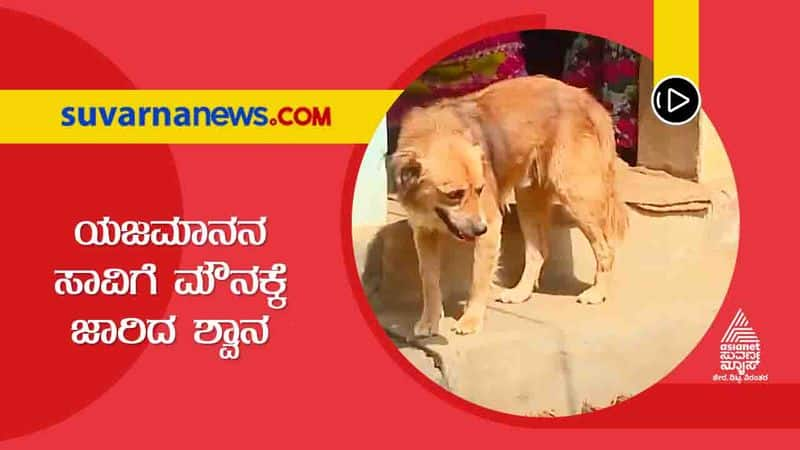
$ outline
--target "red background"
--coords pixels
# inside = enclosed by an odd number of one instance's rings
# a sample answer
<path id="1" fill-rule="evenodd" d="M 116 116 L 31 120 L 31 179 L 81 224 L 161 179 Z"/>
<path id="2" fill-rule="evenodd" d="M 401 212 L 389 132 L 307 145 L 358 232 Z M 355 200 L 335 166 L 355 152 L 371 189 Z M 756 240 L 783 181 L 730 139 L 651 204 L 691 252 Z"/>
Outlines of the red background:
<path id="1" fill-rule="evenodd" d="M 186 328 L 172 347 L 149 348 L 128 358 L 129 370 L 117 373 L 104 367 L 75 367 L 73 360 L 38 365 L 53 372 L 33 377 L 42 389 L 8 387 L 4 392 L 22 392 L 48 416 L 48 409 L 64 409 L 64 420 L 35 433 L 0 442 L 0 448 L 60 448 L 76 442 L 90 448 L 266 446 L 272 444 L 322 444 L 342 440 L 382 446 L 485 445 L 517 441 L 530 445 L 614 439 L 606 430 L 554 436 L 550 430 L 530 430 L 529 426 L 796 426 L 800 365 L 796 358 L 796 319 L 800 310 L 791 285 L 798 243 L 780 216 L 790 215 L 797 157 L 790 139 L 797 93 L 787 82 L 785 31 L 794 25 L 792 15 L 770 6 L 731 8 L 727 2 L 704 1 L 701 8 L 701 82 L 704 106 L 726 144 L 737 177 L 742 219 L 739 259 L 729 294 L 718 321 L 692 355 L 659 385 L 620 406 L 586 416 L 556 420 L 525 420 L 502 417 L 464 404 L 420 381 L 395 353 L 388 353 L 362 314 L 362 297 L 354 293 L 347 232 L 341 217 L 361 149 L 350 146 L 170 146 L 174 165 L 159 176 L 131 162 L 118 165 L 121 191 L 129 179 L 141 184 L 142 191 L 105 199 L 102 205 L 139 204 L 149 212 L 127 211 L 137 217 L 180 208 L 186 218 L 205 218 L 270 216 L 270 241 L 264 249 L 183 249 L 180 265 L 190 266 L 205 259 L 225 258 L 232 264 L 287 262 L 290 273 L 290 307 L 273 315 L 270 343 L 262 348 L 244 348 L 239 361 L 220 361 L 211 349 L 192 344 Z M 136 88 L 382 88 L 391 86 L 432 49 L 453 50 L 453 37 L 486 24 L 532 14 L 545 13 L 548 27 L 586 31 L 618 41 L 651 57 L 651 3 L 646 1 L 569 2 L 557 1 L 498 1 L 481 8 L 409 0 L 399 4 L 343 2 L 302 3 L 228 2 L 209 6 L 200 2 L 0 1 L 0 6 L 33 14 L 75 34 L 113 63 Z M 706 385 L 718 366 L 718 340 L 734 311 L 742 305 L 762 341 L 762 369 L 770 375 L 770 385 L 730 386 Z M 260 303 L 220 295 L 207 299 L 172 298 L 166 308 L 185 322 L 202 317 L 258 317 L 264 310 Z M 2 327 L 56 313 L 45 306 L 24 317 L 7 313 L 29 300 L 31 283 L 51 283 L 50 274 L 35 272 L 25 284 L 4 277 Z M 30 253 L 50 269 L 77 261 L 40 245 L 32 233 L 70 233 L 55 220 L 16 238 L 30 243 Z M 78 372 L 104 379 L 107 390 L 77 403 L 75 388 L 47 384 Z M 28 403 L 19 395 L 0 399 L 0 432 Z M 2 359 L 2 382 L 17 383 L 20 370 L 38 366 L 13 358 Z M 28 177 L 57 195 L 63 187 L 47 177 L 60 176 L 50 161 L 48 173 L 36 171 L 34 161 Z M 5 192 L 8 217 L 26 208 L 24 192 Z M 107 151 L 156 158 L 157 147 L 118 146 Z M 30 45 L 0 29 L 0 50 Z M 25 335 L 3 336 L 3 348 L 24 347 Z M 155 210 L 144 207 L 167 202 L 174 189 L 180 190 L 180 204 L 166 204 Z M 7 249 L 4 271 L 14 271 L 16 255 Z M 748 438 L 730 430 L 724 437 L 745 444 Z M 31 350 L 27 356 L 47 362 L 49 353 Z M 87 78 L 97 79 L 97 66 L 86 67 Z M 0 61 L 0 71 L 14 70 Z M 179 186 L 169 184 L 176 173 Z"/>

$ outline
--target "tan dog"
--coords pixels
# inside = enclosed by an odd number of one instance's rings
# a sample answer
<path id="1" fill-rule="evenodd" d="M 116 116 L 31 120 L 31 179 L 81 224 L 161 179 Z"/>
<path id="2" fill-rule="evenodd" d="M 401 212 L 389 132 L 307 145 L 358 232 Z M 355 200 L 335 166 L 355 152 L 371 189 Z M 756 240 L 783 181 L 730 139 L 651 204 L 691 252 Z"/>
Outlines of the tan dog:
<path id="1" fill-rule="evenodd" d="M 444 100 L 424 108 L 414 108 L 404 118 L 392 164 L 400 201 L 407 209 L 418 256 L 424 303 L 422 315 L 414 327 L 414 335 L 425 336 L 437 333 L 443 310 L 439 281 L 441 240 L 450 236 L 463 241 L 474 241 L 473 279 L 466 310 L 453 329 L 459 334 L 473 333 L 481 328 L 486 307 L 492 295 L 502 302 L 517 303 L 528 299 L 538 284 L 541 268 L 548 254 L 547 235 L 551 205 L 557 199 L 574 218 L 593 249 L 597 264 L 594 284 L 578 296 L 578 302 L 591 304 L 603 302 L 608 297 L 609 279 L 614 260 L 613 242 L 622 237 L 627 226 L 626 209 L 616 196 L 614 185 L 615 149 L 614 131 L 609 113 L 587 92 L 546 77 L 536 76 L 498 82 L 480 91 L 460 98 Z M 513 190 L 515 195 L 519 219 L 525 242 L 525 267 L 520 280 L 514 288 L 497 291 L 492 286 L 499 256 L 502 214 Z"/>

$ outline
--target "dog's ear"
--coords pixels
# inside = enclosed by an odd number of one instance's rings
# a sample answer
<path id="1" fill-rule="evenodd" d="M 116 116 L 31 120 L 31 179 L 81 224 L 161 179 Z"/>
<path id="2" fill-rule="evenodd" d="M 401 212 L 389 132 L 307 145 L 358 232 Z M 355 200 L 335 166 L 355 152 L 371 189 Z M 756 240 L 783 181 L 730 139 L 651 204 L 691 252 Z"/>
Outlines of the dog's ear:
<path id="1" fill-rule="evenodd" d="M 392 165 L 395 178 L 395 183 L 400 192 L 405 192 L 418 184 L 421 174 L 422 169 L 421 165 L 412 152 L 397 152 L 392 157 Z"/>

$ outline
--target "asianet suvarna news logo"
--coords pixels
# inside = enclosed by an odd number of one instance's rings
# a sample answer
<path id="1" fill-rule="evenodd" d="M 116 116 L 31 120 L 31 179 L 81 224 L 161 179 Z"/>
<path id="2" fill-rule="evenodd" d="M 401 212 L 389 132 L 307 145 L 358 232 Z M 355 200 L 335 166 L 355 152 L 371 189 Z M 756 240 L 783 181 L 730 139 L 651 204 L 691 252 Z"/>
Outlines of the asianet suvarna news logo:
<path id="1" fill-rule="evenodd" d="M 258 127 L 275 126 L 328 127 L 332 126 L 331 106 L 284 106 L 275 109 L 274 115 L 270 114 L 271 109 L 266 106 L 137 106 L 84 106 L 66 105 L 61 110 L 61 127 L 68 127 Z"/>

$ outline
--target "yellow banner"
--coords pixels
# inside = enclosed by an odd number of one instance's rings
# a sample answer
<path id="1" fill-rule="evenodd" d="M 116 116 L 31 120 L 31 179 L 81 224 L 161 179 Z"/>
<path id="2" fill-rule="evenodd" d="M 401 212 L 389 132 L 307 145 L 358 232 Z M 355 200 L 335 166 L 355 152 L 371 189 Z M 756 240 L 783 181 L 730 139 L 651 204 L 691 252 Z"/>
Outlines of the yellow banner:
<path id="1" fill-rule="evenodd" d="M 654 84 L 666 77 L 673 75 L 679 75 L 689 79 L 699 86 L 699 0 L 654 0 Z"/>
<path id="2" fill-rule="evenodd" d="M 309 143 L 318 144 L 367 143 L 387 110 L 401 92 L 396 90 L 0 90 L 0 143 L 148 143 L 201 144 Z"/>

